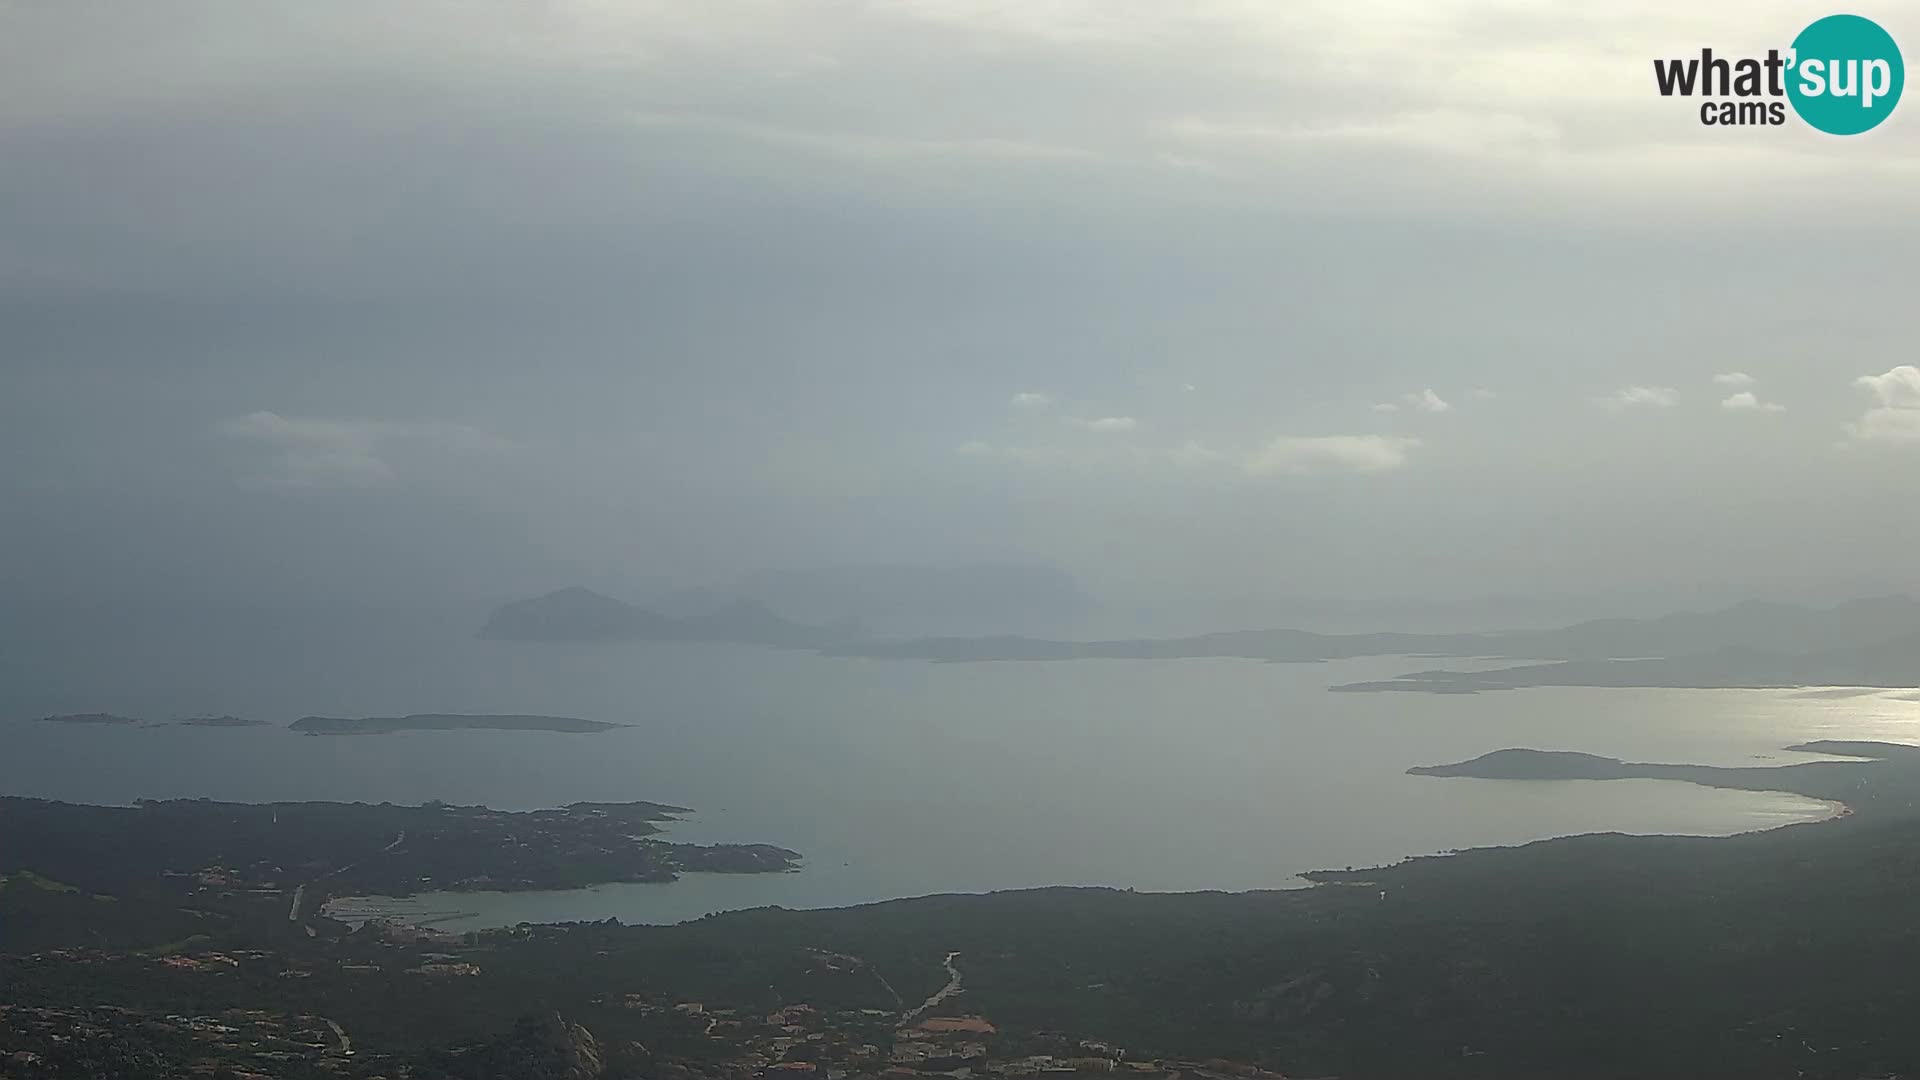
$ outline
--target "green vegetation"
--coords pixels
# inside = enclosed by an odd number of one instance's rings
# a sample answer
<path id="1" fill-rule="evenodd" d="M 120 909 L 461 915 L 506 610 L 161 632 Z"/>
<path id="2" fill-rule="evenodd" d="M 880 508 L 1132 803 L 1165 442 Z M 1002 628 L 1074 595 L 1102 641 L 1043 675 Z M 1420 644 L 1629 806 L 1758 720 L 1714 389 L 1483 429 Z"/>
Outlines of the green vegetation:
<path id="1" fill-rule="evenodd" d="M 79 891 L 78 887 L 47 878 L 29 869 L 22 869 L 9 874 L 0 874 L 0 891 L 5 889 L 13 883 L 52 892 L 74 893 Z"/>
<path id="2" fill-rule="evenodd" d="M 791 870 L 799 854 L 769 845 L 699 845 L 668 843 L 652 837 L 683 808 L 657 803 L 580 803 L 564 808 L 516 813 L 478 807 L 321 803 L 239 804 L 197 800 L 147 801 L 132 807 L 99 807 L 0 797 L 0 875 L 0 950 L 44 948 L 72 941 L 142 949 L 209 931 L 253 927 L 283 933 L 297 931 L 331 894 L 399 895 L 446 889 L 556 889 L 620 881 L 670 881 L 688 870 L 749 873 Z M 120 898 L 112 905 L 75 905 L 69 895 L 81 891 Z"/>
<path id="3" fill-rule="evenodd" d="M 162 944 L 149 949 L 139 950 L 139 956 L 164 957 L 178 954 L 192 949 L 205 947 L 211 945 L 214 939 L 207 934 L 196 934 L 180 940 Z"/>
<path id="4" fill-rule="evenodd" d="M 891 1024 L 946 983 L 952 953 L 965 984 L 953 1006 L 998 1028 L 983 1048 L 932 1046 L 924 1070 L 987 1065 L 1041 1048 L 1123 1047 L 1130 1063 L 1226 1058 L 1241 1065 L 1168 1068 L 1208 1080 L 1257 1067 L 1295 1076 L 1855 1078 L 1920 1072 L 1920 990 L 1910 977 L 1920 958 L 1912 901 L 1920 885 L 1920 749 L 1825 742 L 1804 748 L 1859 757 L 1758 770 L 1631 764 L 1583 755 L 1507 752 L 1435 771 L 1497 775 L 1662 776 L 1847 799 L 1856 813 L 1824 822 L 1728 838 L 1585 836 L 1316 875 L 1321 887 L 1283 892 L 1156 894 L 1080 888 L 916 899 L 834 911 L 740 911 L 667 928 L 585 923 L 458 936 L 398 927 L 289 920 L 285 894 L 141 878 L 171 854 L 119 862 L 113 853 L 174 835 L 121 820 L 228 822 L 168 850 L 218 850 L 225 868 L 293 858 L 272 830 L 246 826 L 267 808 L 154 804 L 136 811 L 32 803 L 31 847 L 37 871 L 90 887 L 113 877 L 123 903 L 85 906 L 37 887 L 0 890 L 0 980 L 17 1006 L 99 1018 L 104 1008 L 216 1017 L 251 1008 L 278 1017 L 323 1017 L 353 1034 L 359 1070 L 399 1061 L 416 1077 L 479 1077 L 510 1066 L 534 1075 L 663 1078 L 756 1076 L 776 1062 L 798 1074 L 814 1060 L 869 1077 L 913 1034 Z M 345 849 L 363 853 L 391 812 L 447 814 L 432 807 L 303 812 L 281 806 L 280 821 L 316 838 L 361 830 L 303 866 L 344 878 Z M 763 1021 L 803 1002 L 822 1020 L 825 1044 L 780 1034 L 816 1022 Z M 504 815 L 514 831 L 532 825 L 527 815 Z"/>

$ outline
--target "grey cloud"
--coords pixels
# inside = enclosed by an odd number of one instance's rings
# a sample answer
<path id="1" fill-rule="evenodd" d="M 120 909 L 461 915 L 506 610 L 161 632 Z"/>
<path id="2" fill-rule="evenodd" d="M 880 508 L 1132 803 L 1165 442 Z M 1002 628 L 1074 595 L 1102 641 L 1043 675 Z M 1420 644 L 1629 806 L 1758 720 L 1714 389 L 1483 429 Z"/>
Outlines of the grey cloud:
<path id="1" fill-rule="evenodd" d="M 215 431 L 245 449 L 242 474 L 252 482 L 271 487 L 378 487 L 398 482 L 402 473 L 395 463 L 423 451 L 460 457 L 500 454 L 512 448 L 512 444 L 466 425 L 432 422 L 404 422 L 283 416 L 272 411 L 258 411 L 218 422 Z"/>
<path id="2" fill-rule="evenodd" d="M 385 557 L 455 562 L 497 520 L 528 531 L 529 578 L 589 566 L 637 580 L 721 578 L 768 565 L 993 558 L 1052 560 L 1115 587 L 1245 597 L 1281 556 L 1356 599 L 1692 581 L 1722 575 L 1806 583 L 1832 569 L 1900 576 L 1917 512 L 1896 504 L 1899 456 L 1831 453 L 1835 427 L 1854 417 L 1852 443 L 1900 442 L 1915 428 L 1906 389 L 1800 378 L 1768 357 L 1905 357 L 1916 124 L 1847 144 L 1778 129 L 1710 139 L 1647 86 L 1646 56 L 1738 26 L 1794 28 L 1801 13 L 1776 1 L 1737 14 L 1646 3 L 1518 10 L 1512 4 L 1075 0 L 1006 4 L 761 0 L 425 4 L 82 0 L 0 6 L 0 454 L 23 465 L 0 479 L 20 517 L 138 524 L 139 497 L 204 508 L 151 548 L 156 567 L 210 550 L 193 529 L 271 551 L 273 506 L 338 497 L 355 512 L 302 518 L 303 554 L 351 536 L 369 507 L 446 497 L 460 512 L 395 527 Z M 1639 381 L 1614 403 L 1649 411 L 1737 365 L 1758 367 L 1789 412 L 1753 424 L 1624 423 L 1587 399 L 1622 382 L 1623 357 Z M 1778 508 L 1811 496 L 1864 524 L 1848 541 Z M 493 600 L 512 558 L 470 558 L 462 585 Z M 1424 386 L 1471 424 L 1432 420 L 1399 393 Z M 62 557 L 52 541 L 0 567 L 19 574 Z M 1817 189 L 1833 212 L 1816 221 L 1781 212 Z M 1133 432 L 1076 430 L 1071 419 L 1138 419 Z M 1781 250 L 1818 243 L 1821 260 L 1781 259 Z"/>
<path id="3" fill-rule="evenodd" d="M 1251 475 L 1306 475 L 1325 472 L 1371 473 L 1399 469 L 1407 463 L 1409 451 L 1422 445 L 1419 439 L 1376 435 L 1335 435 L 1331 436 L 1283 437 L 1269 442 L 1246 461 L 1245 468 Z"/>

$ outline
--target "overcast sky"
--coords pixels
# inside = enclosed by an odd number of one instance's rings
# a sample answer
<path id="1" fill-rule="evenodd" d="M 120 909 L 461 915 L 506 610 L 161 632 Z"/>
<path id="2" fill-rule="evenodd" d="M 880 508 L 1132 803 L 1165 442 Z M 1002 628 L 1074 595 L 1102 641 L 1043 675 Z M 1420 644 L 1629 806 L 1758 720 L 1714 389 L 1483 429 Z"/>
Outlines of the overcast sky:
<path id="1" fill-rule="evenodd" d="M 769 566 L 1021 560 L 1061 565 L 1116 605 L 1217 612 L 1224 623 L 1286 622 L 1297 612 L 1409 610 L 1513 593 L 1605 599 L 1841 595 L 1915 588 L 1920 399 L 1911 290 L 1920 212 L 1920 103 L 1860 138 L 1826 138 L 1801 125 L 1718 131 L 1653 89 L 1651 58 L 1783 47 L 1825 8 L 1771 2 L 1704 4 L 1296 0 L 654 0 L 94 2 L 0 4 L 0 578 L 21 602 L 482 602 L 576 582 L 637 594 Z M 1920 49 L 1920 4 L 1860 10 Z"/>

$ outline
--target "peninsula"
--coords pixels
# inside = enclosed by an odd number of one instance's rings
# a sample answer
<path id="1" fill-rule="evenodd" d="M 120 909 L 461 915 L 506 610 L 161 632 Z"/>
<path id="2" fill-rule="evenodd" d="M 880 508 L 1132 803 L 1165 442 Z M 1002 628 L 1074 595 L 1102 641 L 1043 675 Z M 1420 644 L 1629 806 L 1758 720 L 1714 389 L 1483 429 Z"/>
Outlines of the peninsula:
<path id="1" fill-rule="evenodd" d="M 418 806 L 323 802 L 248 804 L 202 800 L 143 801 L 133 806 L 97 806 L 0 796 L 0 834 L 8 837 L 0 872 L 31 871 L 42 881 L 79 884 L 62 895 L 111 896 L 120 902 L 110 909 L 71 901 L 38 905 L 39 893 L 8 889 L 0 900 L 0 952 L 71 930 L 76 919 L 108 940 L 115 934 L 193 934 L 199 926 L 267 919 L 305 923 L 333 894 L 400 896 L 427 891 L 570 889 L 615 882 L 669 882 L 690 871 L 733 873 L 783 872 L 798 867 L 799 853 L 766 844 L 683 845 L 655 839 L 663 824 L 691 811 L 657 802 L 586 803 L 522 812 L 432 802 Z"/>
<path id="2" fill-rule="evenodd" d="M 1408 768 L 1409 775 L 1531 781 L 1642 779 L 1672 780 L 1732 790 L 1785 792 L 1839 804 L 1865 818 L 1914 817 L 1920 802 L 1920 747 L 1886 742 L 1821 740 L 1786 746 L 1789 752 L 1824 755 L 1847 760 L 1816 760 L 1766 767 L 1726 767 L 1689 764 L 1640 763 L 1583 753 L 1515 748 L 1502 749 L 1459 763 Z"/>

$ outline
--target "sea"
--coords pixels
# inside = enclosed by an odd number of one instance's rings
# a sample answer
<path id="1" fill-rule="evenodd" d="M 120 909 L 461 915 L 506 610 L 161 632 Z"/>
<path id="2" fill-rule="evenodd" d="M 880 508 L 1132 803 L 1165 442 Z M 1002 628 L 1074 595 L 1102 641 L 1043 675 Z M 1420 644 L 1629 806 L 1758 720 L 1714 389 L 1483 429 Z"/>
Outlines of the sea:
<path id="1" fill-rule="evenodd" d="M 1641 761 L 1763 766 L 1809 759 L 1784 747 L 1817 737 L 1920 742 L 1920 703 L 1908 692 L 1544 688 L 1458 696 L 1329 693 L 1329 686 L 1433 666 L 1433 660 L 1389 657 L 1303 665 L 1227 660 L 936 663 L 840 658 L 743 646 L 670 643 L 536 644 L 372 634 L 302 649 L 269 633 L 234 642 L 222 653 L 155 640 L 137 655 L 12 657 L 0 686 L 0 793 L 109 804 L 145 799 L 445 801 L 524 810 L 582 801 L 649 800 L 691 807 L 665 840 L 773 843 L 804 854 L 798 872 L 754 875 L 691 874 L 674 883 L 615 885 L 561 892 L 442 894 L 339 904 L 347 913 L 394 912 L 455 929 L 615 917 L 629 923 L 673 923 L 735 908 L 844 906 L 928 894 L 1080 884 L 1163 891 L 1295 888 L 1306 870 L 1377 865 L 1419 855 L 1590 832 L 1720 835 L 1822 819 L 1836 808 L 1792 794 L 1725 791 L 1663 781 L 1512 782 L 1406 776 L 1409 766 L 1457 761 L 1506 746 L 1579 751 Z M 626 725 L 604 733 L 444 731 L 309 737 L 285 729 L 301 715 L 398 715 L 413 712 L 548 713 Z M 47 713 L 98 711 L 151 719 L 226 712 L 269 722 L 256 728 L 108 727 L 37 723 Z"/>

